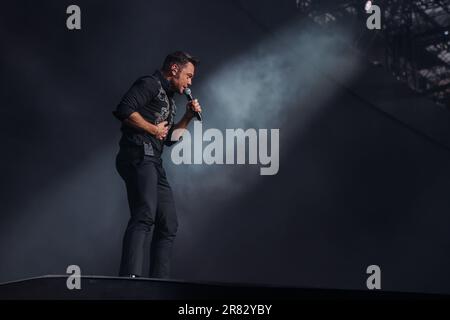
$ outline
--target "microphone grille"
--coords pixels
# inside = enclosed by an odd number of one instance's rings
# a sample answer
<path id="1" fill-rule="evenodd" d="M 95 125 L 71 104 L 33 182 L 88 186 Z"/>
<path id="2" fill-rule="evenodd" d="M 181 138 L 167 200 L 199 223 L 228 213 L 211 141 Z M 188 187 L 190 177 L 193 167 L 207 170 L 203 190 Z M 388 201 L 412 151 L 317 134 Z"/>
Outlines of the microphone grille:
<path id="1" fill-rule="evenodd" d="M 185 96 L 186 95 L 190 95 L 191 93 L 191 89 L 189 88 L 185 88 L 184 91 Z"/>

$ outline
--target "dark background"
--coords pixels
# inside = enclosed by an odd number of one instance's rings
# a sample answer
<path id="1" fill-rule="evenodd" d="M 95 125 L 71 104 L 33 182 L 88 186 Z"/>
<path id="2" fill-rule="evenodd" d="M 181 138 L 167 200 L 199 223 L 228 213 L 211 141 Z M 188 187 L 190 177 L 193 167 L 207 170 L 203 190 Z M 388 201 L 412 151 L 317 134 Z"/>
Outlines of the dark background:
<path id="1" fill-rule="evenodd" d="M 448 232 L 450 221 L 450 166 L 448 112 L 410 91 L 381 70 L 371 65 L 347 46 L 354 35 L 350 29 L 323 33 L 298 14 L 295 1 L 62 1 L 25 1 L 3 2 L 0 16 L 1 60 L 1 133 L 2 137 L 0 207 L 0 282 L 48 274 L 64 274 L 68 264 L 78 264 L 84 274 L 115 276 L 118 271 L 122 236 L 128 217 L 125 188 L 114 167 L 120 134 L 119 123 L 110 114 L 121 97 L 135 79 L 158 68 L 167 53 L 180 49 L 188 51 L 201 58 L 192 89 L 201 102 L 204 112 L 204 128 L 280 128 L 280 170 L 276 176 L 259 176 L 259 165 L 174 165 L 170 159 L 170 149 L 166 149 L 164 161 L 176 200 L 181 229 L 175 242 L 173 275 L 175 279 L 276 284 L 295 286 L 366 289 L 366 267 L 374 263 L 382 268 L 382 289 L 450 293 L 450 236 Z M 80 5 L 82 13 L 82 30 L 70 31 L 66 28 L 66 8 L 71 4 Z M 178 97 L 179 118 L 183 112 L 185 99 Z"/>

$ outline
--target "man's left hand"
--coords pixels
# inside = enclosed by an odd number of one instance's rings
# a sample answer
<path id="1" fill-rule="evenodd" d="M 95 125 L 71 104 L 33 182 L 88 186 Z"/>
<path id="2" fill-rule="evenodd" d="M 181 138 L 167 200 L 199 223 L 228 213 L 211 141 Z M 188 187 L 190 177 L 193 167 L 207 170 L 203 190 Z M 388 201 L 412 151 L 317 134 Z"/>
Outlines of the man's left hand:
<path id="1" fill-rule="evenodd" d="M 195 99 L 191 101 L 186 105 L 187 110 L 192 118 L 195 115 L 194 112 L 201 112 L 202 110 L 200 105 L 197 99 Z"/>

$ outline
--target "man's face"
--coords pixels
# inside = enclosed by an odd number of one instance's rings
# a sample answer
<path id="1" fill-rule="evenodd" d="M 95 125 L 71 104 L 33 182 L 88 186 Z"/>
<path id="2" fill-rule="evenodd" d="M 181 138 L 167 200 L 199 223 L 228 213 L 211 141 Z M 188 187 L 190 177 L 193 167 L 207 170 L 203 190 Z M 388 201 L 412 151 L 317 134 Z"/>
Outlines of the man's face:
<path id="1" fill-rule="evenodd" d="M 172 86 L 179 94 L 183 94 L 185 88 L 189 87 L 192 83 L 192 79 L 194 75 L 195 69 L 194 65 L 190 62 L 189 62 L 182 66 L 174 65 L 172 67 Z"/>

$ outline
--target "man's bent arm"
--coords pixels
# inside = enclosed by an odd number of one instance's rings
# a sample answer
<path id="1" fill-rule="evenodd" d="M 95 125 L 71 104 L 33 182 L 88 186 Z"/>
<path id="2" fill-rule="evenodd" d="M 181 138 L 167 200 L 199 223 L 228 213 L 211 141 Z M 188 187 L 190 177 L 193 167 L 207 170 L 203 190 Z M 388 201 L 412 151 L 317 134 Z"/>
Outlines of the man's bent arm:
<path id="1" fill-rule="evenodd" d="M 169 139 L 173 141 L 179 141 L 185 130 L 188 126 L 193 117 L 193 115 L 191 115 L 191 113 L 186 112 L 183 116 L 178 123 L 175 124 L 173 130 L 171 130 L 172 132 L 172 137 L 169 136 Z M 182 129 L 183 130 L 174 131 L 178 129 Z"/>
<path id="2" fill-rule="evenodd" d="M 123 120 L 125 124 L 140 129 L 153 135 L 157 135 L 155 134 L 159 131 L 158 130 L 157 126 L 147 121 L 137 112 L 132 112 L 129 117 Z"/>

